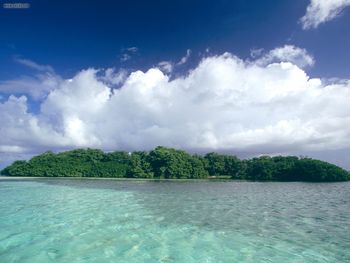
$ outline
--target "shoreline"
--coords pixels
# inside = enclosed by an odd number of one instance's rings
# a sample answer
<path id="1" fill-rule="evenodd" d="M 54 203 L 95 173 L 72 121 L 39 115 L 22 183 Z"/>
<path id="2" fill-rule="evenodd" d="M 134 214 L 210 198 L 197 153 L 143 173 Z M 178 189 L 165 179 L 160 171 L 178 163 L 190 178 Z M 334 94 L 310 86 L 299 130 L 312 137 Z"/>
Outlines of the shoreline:
<path id="1" fill-rule="evenodd" d="M 91 180 L 107 180 L 128 181 L 188 181 L 192 182 L 197 181 L 248 181 L 246 180 L 235 180 L 227 178 L 217 178 L 195 179 L 178 179 L 156 178 L 131 178 L 109 177 L 58 177 L 39 177 L 19 176 L 0 176 L 0 181 L 2 180 L 6 181 L 7 180 L 15 180 L 46 179 L 65 179 L 82 180 L 80 179 L 86 180 L 84 179 Z"/>
<path id="2" fill-rule="evenodd" d="M 143 182 L 161 182 L 159 181 L 166 182 L 245 182 L 266 183 L 317 183 L 315 184 L 343 183 L 350 182 L 350 181 L 285 181 L 263 180 L 249 180 L 239 179 L 219 178 L 191 179 L 178 179 L 156 178 L 132 178 L 110 177 L 52 177 L 40 177 L 18 176 L 6 176 L 0 175 L 0 181 L 18 181 L 47 179 L 52 180 L 58 179 L 63 180 L 97 180 L 108 181 L 106 180 L 115 181 L 130 181 L 138 182 L 136 181 Z"/>

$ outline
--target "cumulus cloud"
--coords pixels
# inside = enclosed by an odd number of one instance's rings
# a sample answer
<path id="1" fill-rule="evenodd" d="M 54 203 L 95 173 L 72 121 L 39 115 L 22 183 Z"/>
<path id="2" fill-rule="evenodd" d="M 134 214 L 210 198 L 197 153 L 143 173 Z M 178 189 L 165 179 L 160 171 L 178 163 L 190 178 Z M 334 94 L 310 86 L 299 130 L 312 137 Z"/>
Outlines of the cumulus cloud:
<path id="1" fill-rule="evenodd" d="M 284 45 L 286 46 L 276 48 L 264 54 L 262 49 L 256 49 L 251 51 L 252 58 L 256 59 L 253 63 L 265 66 L 274 62 L 290 62 L 302 68 L 308 66 L 312 66 L 315 62 L 313 56 L 309 54 L 306 50 L 292 45 Z"/>
<path id="2" fill-rule="evenodd" d="M 114 89 L 93 69 L 83 70 L 71 79 L 63 80 L 55 89 L 51 90 L 45 100 L 41 103 L 40 112 L 35 114 L 28 111 L 26 96 L 17 97 L 13 96 L 0 104 L 0 118 L 3 124 L 0 130 L 0 146 L 3 152 L 17 152 L 33 153 L 43 150 L 67 149 L 77 147 L 96 147 L 108 150 L 147 150 L 159 145 L 181 148 L 198 152 L 215 150 L 236 153 L 284 153 L 312 151 L 337 150 L 350 147 L 350 80 L 344 80 L 340 82 L 326 83 L 317 78 L 310 78 L 302 68 L 291 62 L 285 61 L 280 62 L 262 63 L 260 58 L 254 61 L 245 61 L 229 53 L 216 56 L 206 57 L 187 75 L 171 79 L 157 67 L 144 71 L 136 71 L 129 74 L 119 88 Z"/>
<path id="3" fill-rule="evenodd" d="M 350 5 L 350 0 L 311 0 L 311 2 L 308 6 L 305 14 L 300 20 L 302 24 L 303 29 L 305 30 L 309 29 L 316 28 L 321 24 L 331 20 L 335 18 L 340 15 L 344 8 Z"/>

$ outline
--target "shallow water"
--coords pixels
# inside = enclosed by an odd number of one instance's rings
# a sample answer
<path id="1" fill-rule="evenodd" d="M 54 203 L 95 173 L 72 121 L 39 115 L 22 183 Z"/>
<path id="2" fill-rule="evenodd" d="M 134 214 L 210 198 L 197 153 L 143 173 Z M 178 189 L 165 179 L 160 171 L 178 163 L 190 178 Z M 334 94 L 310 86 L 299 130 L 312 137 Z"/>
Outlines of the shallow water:
<path id="1" fill-rule="evenodd" d="M 350 262 L 350 183 L 266 183 L 244 182 L 169 182 L 61 179 L 48 179 L 28 180 L 0 180 L 0 263 L 15 262 L 152 262 L 284 262 Z"/>

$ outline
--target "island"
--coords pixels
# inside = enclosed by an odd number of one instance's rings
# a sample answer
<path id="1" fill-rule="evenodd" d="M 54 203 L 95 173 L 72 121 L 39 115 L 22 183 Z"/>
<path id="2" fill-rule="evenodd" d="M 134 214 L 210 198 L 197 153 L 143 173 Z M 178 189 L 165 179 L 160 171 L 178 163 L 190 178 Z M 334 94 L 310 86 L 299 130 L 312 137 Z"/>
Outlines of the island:
<path id="1" fill-rule="evenodd" d="M 175 179 L 204 179 L 217 178 L 262 181 L 299 181 L 322 182 L 345 181 L 350 180 L 350 173 L 342 168 L 330 163 L 305 157 L 289 156 L 262 156 L 244 160 L 232 155 L 226 155 L 212 152 L 204 155 L 190 154 L 182 150 L 159 146 L 149 152 L 143 151 L 128 152 L 122 151 L 106 152 L 96 149 L 79 149 L 57 153 L 49 151 L 34 157 L 27 161 L 23 160 L 16 161 L 2 170 L 0 175 L 7 176 L 52 177 L 91 177 L 124 178 Z"/>

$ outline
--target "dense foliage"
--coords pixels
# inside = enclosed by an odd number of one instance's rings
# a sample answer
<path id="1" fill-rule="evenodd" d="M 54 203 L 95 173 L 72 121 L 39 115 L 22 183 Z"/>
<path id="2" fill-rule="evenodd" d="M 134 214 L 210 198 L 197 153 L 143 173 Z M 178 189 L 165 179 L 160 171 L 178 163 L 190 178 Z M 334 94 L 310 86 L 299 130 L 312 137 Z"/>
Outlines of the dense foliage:
<path id="1" fill-rule="evenodd" d="M 92 149 L 80 149 L 59 153 L 47 152 L 34 157 L 28 161 L 16 161 L 1 171 L 2 175 L 12 176 L 55 177 L 61 176 L 68 177 L 117 177 L 140 178 L 163 178 L 192 179 L 213 177 L 228 176 L 233 179 L 289 181 L 341 181 L 350 180 L 350 173 L 335 165 L 325 162 L 308 158 L 300 158 L 293 156 L 284 157 L 280 156 L 274 157 L 264 156 L 247 160 L 241 160 L 234 156 L 214 153 L 209 153 L 204 156 L 196 155 L 191 155 L 184 151 L 159 146 L 150 152 L 135 152 L 131 153 L 119 151 L 106 153 L 100 150 Z"/>

